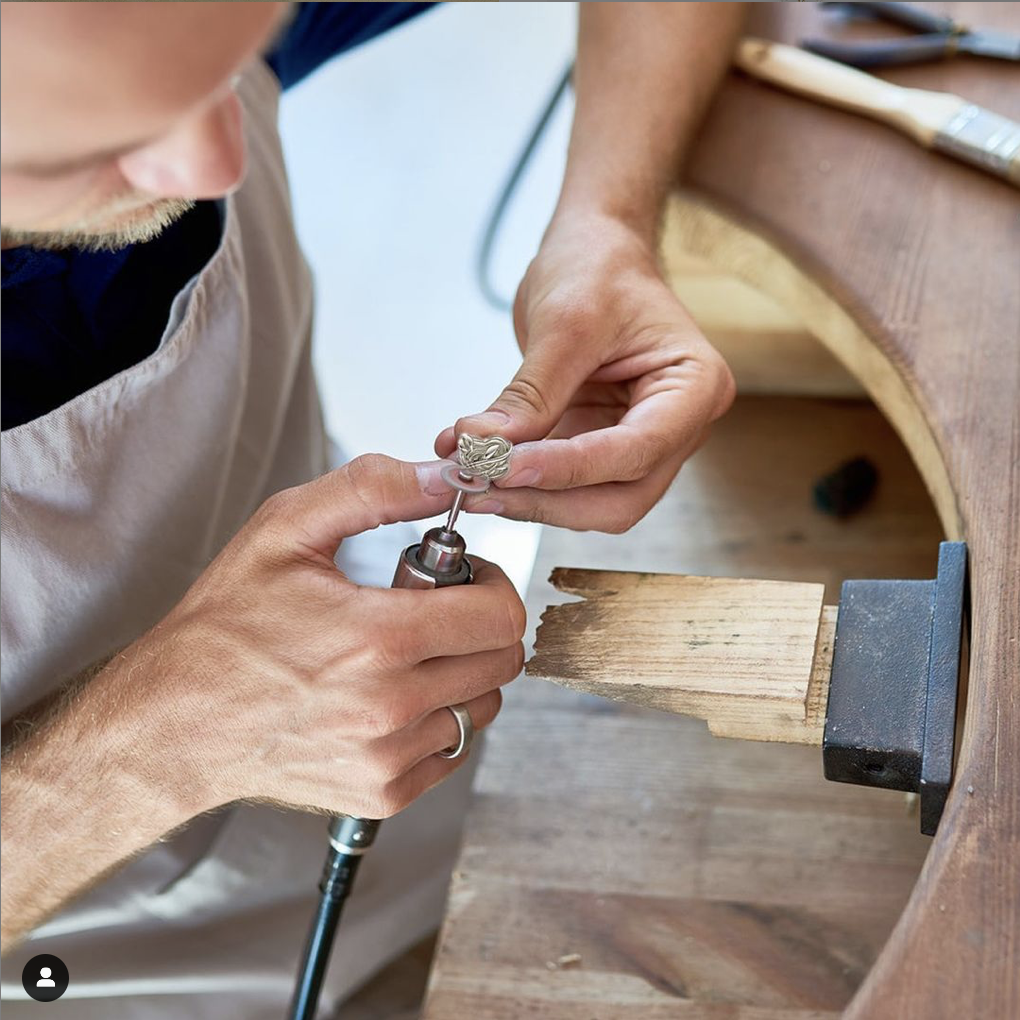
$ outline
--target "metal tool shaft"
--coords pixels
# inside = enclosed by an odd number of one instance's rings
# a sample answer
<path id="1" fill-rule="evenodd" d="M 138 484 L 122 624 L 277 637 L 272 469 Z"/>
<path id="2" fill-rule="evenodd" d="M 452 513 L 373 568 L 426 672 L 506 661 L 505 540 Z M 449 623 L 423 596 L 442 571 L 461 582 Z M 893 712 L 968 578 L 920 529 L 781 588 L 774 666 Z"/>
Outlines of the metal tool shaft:
<path id="1" fill-rule="evenodd" d="M 450 510 L 444 529 L 448 532 L 453 532 L 456 521 L 465 501 L 466 493 L 464 490 L 457 490 L 455 498 Z"/>

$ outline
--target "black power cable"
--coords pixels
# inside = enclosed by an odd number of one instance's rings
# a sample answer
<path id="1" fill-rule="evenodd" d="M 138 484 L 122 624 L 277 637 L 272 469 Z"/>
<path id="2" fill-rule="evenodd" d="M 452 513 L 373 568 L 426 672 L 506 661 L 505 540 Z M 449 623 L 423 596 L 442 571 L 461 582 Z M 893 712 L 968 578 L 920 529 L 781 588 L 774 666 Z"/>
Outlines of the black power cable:
<path id="1" fill-rule="evenodd" d="M 380 821 L 337 816 L 330 825 L 330 846 L 319 886 L 320 897 L 300 962 L 297 982 L 288 1012 L 288 1020 L 313 1020 L 317 1007 L 343 905 L 351 891 L 362 855 L 374 840 Z M 570 81 L 574 66 L 572 60 L 560 76 L 499 194 L 487 221 L 475 263 L 477 285 L 486 302 L 501 312 L 510 311 L 512 303 L 497 292 L 490 279 L 492 254 L 507 207 Z"/>
<path id="2" fill-rule="evenodd" d="M 363 853 L 370 848 L 380 825 L 380 821 L 338 816 L 329 825 L 329 849 L 319 885 L 320 896 L 299 967 L 298 979 L 288 1013 L 289 1020 L 314 1020 L 322 984 L 330 958 L 332 946 L 344 903 L 351 891 Z"/>
<path id="3" fill-rule="evenodd" d="M 476 281 L 480 292 L 487 303 L 501 313 L 512 310 L 512 300 L 501 295 L 491 280 L 492 255 L 507 208 L 531 159 L 570 81 L 575 66 L 571 60 L 558 80 L 501 190 L 487 220 L 475 262 Z"/>

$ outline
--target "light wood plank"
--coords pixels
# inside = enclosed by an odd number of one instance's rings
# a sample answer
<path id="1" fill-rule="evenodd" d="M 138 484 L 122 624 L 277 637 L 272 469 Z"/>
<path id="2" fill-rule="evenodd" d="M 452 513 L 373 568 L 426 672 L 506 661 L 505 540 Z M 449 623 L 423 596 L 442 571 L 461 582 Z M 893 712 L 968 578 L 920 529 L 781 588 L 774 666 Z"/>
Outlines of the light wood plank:
<path id="1" fill-rule="evenodd" d="M 549 579 L 557 590 L 582 597 L 582 601 L 551 606 L 544 612 L 536 637 L 535 654 L 526 667 L 527 675 L 545 678 L 569 688 L 706 720 L 713 733 L 730 737 L 820 744 L 825 695 L 828 685 L 826 665 L 831 669 L 831 612 L 826 614 L 826 632 L 819 642 L 824 584 L 558 568 Z"/>

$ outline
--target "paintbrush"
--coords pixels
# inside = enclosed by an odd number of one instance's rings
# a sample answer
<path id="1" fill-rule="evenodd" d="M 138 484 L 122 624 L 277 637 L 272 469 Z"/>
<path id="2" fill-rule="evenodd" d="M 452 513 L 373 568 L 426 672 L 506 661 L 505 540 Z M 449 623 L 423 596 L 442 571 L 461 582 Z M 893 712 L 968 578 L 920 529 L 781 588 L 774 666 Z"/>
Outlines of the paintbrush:
<path id="1" fill-rule="evenodd" d="M 795 47 L 753 38 L 744 38 L 737 47 L 735 62 L 746 73 L 788 90 L 871 117 L 895 127 L 925 147 L 942 151 L 1020 185 L 1020 124 L 950 93 L 902 87 Z"/>

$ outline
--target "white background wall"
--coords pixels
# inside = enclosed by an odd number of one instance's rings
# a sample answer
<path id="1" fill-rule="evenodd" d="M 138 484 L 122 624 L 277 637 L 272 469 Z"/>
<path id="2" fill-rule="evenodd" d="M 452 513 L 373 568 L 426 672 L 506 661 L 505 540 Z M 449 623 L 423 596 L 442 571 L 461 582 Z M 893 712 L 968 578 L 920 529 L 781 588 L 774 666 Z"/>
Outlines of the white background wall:
<path id="1" fill-rule="evenodd" d="M 520 360 L 509 318 L 486 305 L 475 287 L 473 261 L 487 214 L 524 140 L 573 51 L 576 11 L 573 3 L 459 3 L 442 5 L 326 66 L 283 97 L 282 132 L 289 163 L 298 229 L 315 272 L 317 288 L 316 364 L 330 431 L 350 455 L 376 450 L 411 461 L 431 458 L 434 436 L 461 415 L 482 410 L 513 375 Z M 506 219 L 496 255 L 495 278 L 509 297 L 535 250 L 555 200 L 564 161 L 573 97 L 565 97 Z M 537 546 L 538 526 L 474 517 L 461 525 L 470 549 L 502 564 L 523 593 Z"/>

